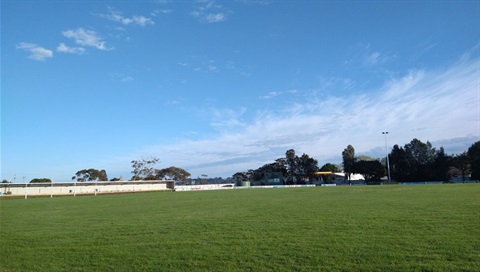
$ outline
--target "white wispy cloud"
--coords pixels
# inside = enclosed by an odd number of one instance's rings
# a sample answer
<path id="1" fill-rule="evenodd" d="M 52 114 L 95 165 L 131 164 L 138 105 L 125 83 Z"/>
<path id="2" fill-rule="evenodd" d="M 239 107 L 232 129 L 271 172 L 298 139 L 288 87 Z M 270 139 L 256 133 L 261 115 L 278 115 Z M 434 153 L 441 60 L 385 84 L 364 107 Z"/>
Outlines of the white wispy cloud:
<path id="1" fill-rule="evenodd" d="M 369 65 L 372 65 L 378 63 L 380 60 L 380 53 L 378 52 L 374 52 L 366 56 L 364 62 Z"/>
<path id="2" fill-rule="evenodd" d="M 270 92 L 266 95 L 260 96 L 261 99 L 270 99 L 274 97 L 279 96 L 281 93 L 282 92 L 272 91 Z"/>
<path id="3" fill-rule="evenodd" d="M 111 21 L 118 22 L 124 25 L 140 25 L 138 26 L 154 25 L 155 23 L 152 19 L 144 16 L 140 16 L 136 15 L 131 17 L 126 17 L 122 15 L 122 13 L 111 8 L 110 8 L 108 14 L 101 14 L 100 16 L 106 19 Z"/>
<path id="4" fill-rule="evenodd" d="M 210 23 L 221 22 L 226 20 L 226 16 L 225 14 L 221 12 L 222 13 L 211 13 L 206 15 L 205 18 L 206 22 Z"/>
<path id="5" fill-rule="evenodd" d="M 388 53 L 375 51 L 376 52 L 370 52 L 363 56 L 363 64 L 367 66 L 370 66 L 382 64 L 393 61 L 393 60 L 397 59 L 397 55 L 395 54 Z"/>
<path id="6" fill-rule="evenodd" d="M 121 82 L 125 82 L 123 83 L 134 81 L 134 78 L 130 76 L 126 76 L 122 78 L 121 81 Z"/>
<path id="7" fill-rule="evenodd" d="M 76 44 L 83 46 L 87 46 L 94 47 L 100 50 L 108 50 L 112 48 L 107 47 L 106 43 L 101 37 L 98 33 L 92 30 L 88 30 L 83 28 L 78 28 L 74 30 L 69 30 L 62 32 L 63 36 L 70 38 L 74 40 Z"/>
<path id="8" fill-rule="evenodd" d="M 129 75 L 128 75 L 121 73 L 111 73 L 110 72 L 109 77 L 115 81 L 119 81 L 123 83 L 126 83 L 131 82 L 135 80 L 135 78 Z"/>
<path id="9" fill-rule="evenodd" d="M 447 139 L 463 138 L 480 140 L 480 107 L 479 79 L 480 59 L 459 62 L 444 70 L 412 70 L 400 77 L 386 81 L 384 85 L 373 92 L 364 95 L 334 96 L 308 95 L 306 99 L 275 110 L 260 110 L 250 120 L 243 114 L 248 108 L 241 108 L 238 114 L 223 111 L 216 115 L 211 124 L 216 130 L 219 125 L 223 128 L 218 134 L 202 139 L 187 139 L 166 145 L 153 146 L 141 152 L 152 154 L 157 154 L 165 160 L 168 165 L 176 165 L 187 169 L 194 175 L 207 174 L 211 176 L 230 176 L 236 172 L 256 168 L 277 158 L 283 157 L 286 150 L 292 148 L 299 153 L 306 153 L 319 160 L 319 164 L 341 161 L 341 151 L 349 144 L 353 145 L 358 154 L 367 154 L 383 156 L 384 142 L 382 131 L 390 131 L 388 140 L 390 148 L 393 144 L 404 145 L 414 138 L 426 141 L 448 143 Z"/>
<path id="10" fill-rule="evenodd" d="M 279 91 L 272 91 L 265 95 L 260 96 L 259 98 L 262 99 L 271 99 L 278 96 L 286 94 L 290 94 L 293 95 L 298 93 L 298 90 L 294 89 L 290 90 L 288 90 L 283 92 Z"/>
<path id="11" fill-rule="evenodd" d="M 70 47 L 68 46 L 64 43 L 60 43 L 57 47 L 56 51 L 63 53 L 77 54 L 80 55 L 84 54 L 86 50 L 82 47 Z"/>
<path id="12" fill-rule="evenodd" d="M 213 0 L 196 0 L 197 7 L 189 14 L 198 19 L 202 22 L 209 23 L 216 23 L 224 21 L 227 19 L 227 14 L 223 10 L 224 8 Z"/>
<path id="13" fill-rule="evenodd" d="M 210 108 L 212 107 L 206 109 L 203 115 L 208 117 L 211 121 L 210 120 L 210 125 L 217 130 L 222 131 L 229 131 L 233 129 L 237 129 L 246 125 L 242 120 L 243 116 L 247 110 L 247 107 L 234 108 L 236 109 L 228 108 Z"/>
<path id="14" fill-rule="evenodd" d="M 155 17 L 156 16 L 161 13 L 162 14 L 168 14 L 173 13 L 173 10 L 171 9 L 158 9 L 153 11 L 152 10 L 151 15 Z"/>
<path id="15" fill-rule="evenodd" d="M 21 42 L 16 45 L 16 49 L 21 49 L 25 50 L 30 53 L 29 57 L 28 58 L 38 61 L 44 61 L 45 59 L 53 57 L 53 51 L 45 48 L 36 44 L 24 42 Z"/>

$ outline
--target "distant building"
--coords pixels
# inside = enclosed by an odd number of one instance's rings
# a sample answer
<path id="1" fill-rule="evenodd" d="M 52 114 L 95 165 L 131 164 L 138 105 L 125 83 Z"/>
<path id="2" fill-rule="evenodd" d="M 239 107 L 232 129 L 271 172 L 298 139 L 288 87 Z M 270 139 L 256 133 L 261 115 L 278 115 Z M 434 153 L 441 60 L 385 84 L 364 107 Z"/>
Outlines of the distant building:
<path id="1" fill-rule="evenodd" d="M 285 184 L 285 178 L 281 172 L 266 172 L 264 175 L 263 182 L 264 184 L 262 185 L 281 185 Z"/>

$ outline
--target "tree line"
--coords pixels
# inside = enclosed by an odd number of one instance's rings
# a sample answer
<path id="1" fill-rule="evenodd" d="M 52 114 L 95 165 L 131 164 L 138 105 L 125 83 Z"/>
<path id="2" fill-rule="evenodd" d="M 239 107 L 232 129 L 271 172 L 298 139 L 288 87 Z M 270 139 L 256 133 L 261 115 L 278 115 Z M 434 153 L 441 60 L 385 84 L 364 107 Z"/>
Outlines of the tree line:
<path id="1" fill-rule="evenodd" d="M 184 169 L 172 166 L 167 168 L 159 169 L 154 168 L 155 164 L 160 161 L 156 156 L 151 158 L 143 158 L 139 160 L 132 160 L 131 162 L 133 170 L 131 172 L 133 175 L 130 180 L 132 181 L 141 180 L 169 180 L 182 181 L 187 179 L 190 177 L 190 173 Z M 105 170 L 99 170 L 91 168 L 92 169 L 85 169 L 77 171 L 75 175 L 71 179 L 77 182 L 108 181 L 107 174 Z M 123 178 L 114 178 L 109 181 L 123 181 Z"/>
<path id="2" fill-rule="evenodd" d="M 388 175 L 388 168 L 390 168 L 391 180 L 398 182 L 413 181 L 447 181 L 454 175 L 462 174 L 463 180 L 470 174 L 472 180 L 480 180 L 480 141 L 473 144 L 468 150 L 458 154 L 449 155 L 445 153 L 444 148 L 435 149 L 429 141 L 424 143 L 416 138 L 402 147 L 394 145 L 388 156 L 388 166 L 386 158 L 374 158 L 362 155 L 356 157 L 354 146 L 348 145 L 342 152 L 342 165 L 327 163 L 318 168 L 318 162 L 305 153 L 300 156 L 296 155 L 293 149 L 287 150 L 284 158 L 279 158 L 254 170 L 252 169 L 245 172 L 237 172 L 232 177 L 238 181 L 251 181 L 255 182 L 264 181 L 272 178 L 283 184 L 307 184 L 319 179 L 317 172 L 343 172 L 345 181 L 349 181 L 353 174 L 361 174 L 366 181 L 378 182 Z M 322 180 L 329 182 L 335 177 L 324 175 Z"/>
<path id="3" fill-rule="evenodd" d="M 315 173 L 319 171 L 318 162 L 305 153 L 300 156 L 297 156 L 294 149 L 290 149 L 285 152 L 285 157 L 276 159 L 273 163 L 266 164 L 255 170 L 249 170 L 246 172 L 238 172 L 233 175 L 233 179 L 240 181 L 259 181 L 267 179 L 276 179 L 283 184 L 305 184 L 317 178 Z"/>
<path id="4" fill-rule="evenodd" d="M 155 157 L 152 158 L 136 160 L 131 161 L 133 170 L 131 172 L 133 175 L 130 180 L 132 181 L 141 180 L 166 180 L 185 181 L 190 178 L 190 173 L 184 169 L 172 166 L 162 169 L 158 169 L 153 166 L 160 160 Z M 93 168 L 88 169 L 83 169 L 76 172 L 71 179 L 76 182 L 88 182 L 111 181 L 123 181 L 123 177 L 108 179 L 107 173 L 105 169 L 100 170 Z M 30 181 L 30 183 L 52 183 L 52 180 L 48 178 L 35 178 Z M 1 183 L 10 183 L 9 181 L 4 179 Z"/>
<path id="5" fill-rule="evenodd" d="M 455 174 L 460 173 L 464 181 L 469 173 L 472 180 L 480 180 L 480 140 L 473 144 L 465 151 L 459 154 L 451 155 L 446 154 L 442 146 L 437 150 L 433 148 L 430 142 L 424 143 L 417 139 L 414 139 L 403 147 L 395 145 L 389 155 L 392 178 L 397 181 L 447 181 Z"/>
<path id="6" fill-rule="evenodd" d="M 471 174 L 471 180 L 480 180 L 480 141 L 471 145 L 468 150 L 458 154 L 449 155 L 445 153 L 444 148 L 440 147 L 437 151 L 429 141 L 425 143 L 415 138 L 402 147 L 396 144 L 388 155 L 388 160 L 379 159 L 375 160 L 360 160 L 356 157 L 354 148 L 350 145 L 342 152 L 343 165 L 346 178 L 351 176 L 350 175 L 356 173 L 364 175 L 365 180 L 378 181 L 384 176 L 388 175 L 388 168 L 390 168 L 391 179 L 397 182 L 420 181 L 448 181 L 452 176 L 460 174 L 465 182 L 467 174 Z"/>
<path id="7" fill-rule="evenodd" d="M 469 175 L 472 180 L 480 180 L 480 141 L 475 142 L 465 152 L 450 155 L 445 153 L 443 146 L 438 149 L 434 148 L 430 142 L 425 143 L 415 138 L 402 147 L 396 144 L 388 154 L 388 160 L 360 155 L 356 157 L 354 146 L 348 145 L 342 152 L 342 163 L 338 165 L 329 162 L 319 168 L 317 160 L 304 153 L 299 157 L 293 149 L 286 150 L 285 157 L 277 159 L 273 162 L 264 165 L 255 170 L 251 169 L 247 171 L 235 173 L 231 179 L 238 181 L 247 181 L 260 182 L 264 180 L 274 180 L 278 183 L 287 184 L 304 184 L 311 183 L 319 178 L 318 171 L 338 172 L 344 171 L 346 181 L 350 180 L 351 174 L 361 174 L 366 181 L 379 181 L 388 174 L 388 168 L 390 168 L 391 180 L 398 182 L 413 181 L 447 181 L 453 176 L 461 176 L 464 182 Z M 181 168 L 173 166 L 161 169 L 154 168 L 159 161 L 158 157 L 146 158 L 131 161 L 133 175 L 130 180 L 164 180 L 187 181 L 191 176 L 189 172 Z M 73 181 L 80 182 L 109 181 L 106 170 L 99 170 L 91 168 L 77 171 L 72 178 Z M 52 183 L 49 178 L 34 178 L 29 183 Z M 208 183 L 210 179 L 205 175 L 197 180 L 201 183 Z M 323 176 L 324 181 L 332 180 L 333 176 Z M 123 181 L 122 177 L 109 179 L 111 181 Z M 214 181 L 218 183 L 218 177 Z M 4 179 L 2 183 L 8 183 Z"/>

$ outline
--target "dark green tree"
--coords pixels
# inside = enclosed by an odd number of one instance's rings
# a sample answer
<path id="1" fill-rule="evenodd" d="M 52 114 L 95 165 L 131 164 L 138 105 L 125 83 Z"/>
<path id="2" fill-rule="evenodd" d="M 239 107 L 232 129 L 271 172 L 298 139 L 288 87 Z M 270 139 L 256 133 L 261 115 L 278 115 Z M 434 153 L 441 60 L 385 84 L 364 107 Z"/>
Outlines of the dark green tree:
<path id="1" fill-rule="evenodd" d="M 108 181 L 107 174 L 105 170 L 99 170 L 91 168 L 90 169 L 86 169 L 80 170 L 76 172 L 75 176 L 72 177 L 72 180 L 76 180 L 77 182 L 96 181 Z"/>
<path id="2" fill-rule="evenodd" d="M 295 151 L 294 149 L 290 149 L 286 151 L 286 157 L 285 164 L 287 172 L 287 184 L 296 184 L 297 182 L 297 177 L 299 169 L 299 160 L 297 155 L 296 157 Z"/>
<path id="3" fill-rule="evenodd" d="M 471 169 L 471 179 L 474 180 L 480 180 L 480 141 L 477 141 L 469 148 L 467 152 L 470 163 Z"/>
<path id="4" fill-rule="evenodd" d="M 439 147 L 441 148 L 436 152 L 434 160 L 432 164 L 432 171 L 429 177 L 431 180 L 440 181 L 448 181 L 450 178 L 449 170 L 453 164 L 452 157 L 446 154 L 443 147 Z"/>
<path id="5" fill-rule="evenodd" d="M 31 180 L 30 183 L 52 183 L 52 180 L 47 178 L 35 178 Z"/>
<path id="6" fill-rule="evenodd" d="M 298 183 L 304 184 L 309 183 L 316 179 L 317 178 L 315 173 L 319 171 L 318 164 L 317 160 L 316 160 L 312 158 L 308 155 L 304 153 L 301 157 L 298 158 Z"/>
<path id="7" fill-rule="evenodd" d="M 316 173 L 319 169 L 317 160 L 314 159 L 305 154 L 299 157 L 295 154 L 295 150 L 290 149 L 285 152 L 285 158 L 280 158 L 271 163 L 266 164 L 259 168 L 253 171 L 253 174 L 249 176 L 252 181 L 260 181 L 274 177 L 282 180 L 283 184 L 302 184 L 309 183 L 317 178 Z M 236 176 L 241 179 L 244 175 L 241 173 L 237 173 Z"/>
<path id="8" fill-rule="evenodd" d="M 342 153 L 343 165 L 345 176 L 345 180 L 350 180 L 350 177 L 353 172 L 354 174 L 355 154 L 355 150 L 352 145 L 348 145 L 344 150 Z"/>
<path id="9" fill-rule="evenodd" d="M 155 174 L 156 179 L 161 180 L 165 180 L 163 179 L 170 180 L 181 181 L 185 181 L 190 177 L 190 173 L 183 169 L 172 166 L 167 168 L 161 169 L 155 169 L 156 176 Z"/>
<path id="10" fill-rule="evenodd" d="M 383 176 L 385 176 L 385 167 L 377 160 L 361 160 L 354 163 L 354 172 L 363 175 L 366 181 L 380 181 Z"/>
<path id="11" fill-rule="evenodd" d="M 389 154 L 391 171 L 392 179 L 398 182 L 401 182 L 406 181 L 410 178 L 411 172 L 408 161 L 407 154 L 403 148 L 404 147 L 399 147 L 398 145 L 394 145 L 394 146 L 391 153 Z"/>
<path id="12" fill-rule="evenodd" d="M 455 155 L 452 159 L 452 163 L 455 168 L 456 168 L 461 172 L 462 176 L 462 180 L 464 181 L 466 180 L 466 176 L 470 171 L 470 162 L 469 157 L 466 151 L 465 152 Z"/>
<path id="13" fill-rule="evenodd" d="M 341 170 L 337 165 L 330 163 L 325 163 L 320 169 L 321 172 L 329 172 L 336 173 L 341 172 Z M 324 182 L 329 183 L 334 181 L 335 179 L 336 178 L 332 175 L 321 175 L 321 178 Z"/>
<path id="14" fill-rule="evenodd" d="M 414 139 L 402 148 L 397 145 L 395 145 L 390 155 L 390 161 L 392 177 L 395 180 L 400 182 L 411 181 L 445 181 L 449 179 L 449 175 L 448 171 L 453 164 L 451 157 L 446 154 L 442 146 L 438 151 L 428 142 L 424 143 L 417 139 Z"/>
<path id="15" fill-rule="evenodd" d="M 238 172 L 233 175 L 232 174 L 232 179 L 233 179 L 238 182 L 247 181 L 251 180 L 250 179 L 250 175 L 248 175 L 248 172 Z"/>
<path id="16" fill-rule="evenodd" d="M 282 175 L 282 176 L 286 176 L 287 174 L 286 163 L 286 159 L 284 158 L 280 158 L 275 161 L 275 162 L 267 164 L 264 165 L 256 170 L 254 170 L 251 176 L 253 181 L 259 181 L 264 179 L 266 175 L 268 175 L 274 173 L 278 173 Z"/>
<path id="17" fill-rule="evenodd" d="M 404 148 L 407 155 L 407 158 L 410 169 L 410 181 L 428 181 L 432 180 L 433 164 L 435 160 L 436 151 L 432 146 L 430 142 L 423 143 L 419 140 L 415 138 L 410 143 L 406 144 Z"/>
<path id="18" fill-rule="evenodd" d="M 341 171 L 337 165 L 331 163 L 327 163 L 321 167 L 320 170 L 320 171 L 324 171 L 326 172 L 328 171 L 334 173 L 339 172 Z"/>

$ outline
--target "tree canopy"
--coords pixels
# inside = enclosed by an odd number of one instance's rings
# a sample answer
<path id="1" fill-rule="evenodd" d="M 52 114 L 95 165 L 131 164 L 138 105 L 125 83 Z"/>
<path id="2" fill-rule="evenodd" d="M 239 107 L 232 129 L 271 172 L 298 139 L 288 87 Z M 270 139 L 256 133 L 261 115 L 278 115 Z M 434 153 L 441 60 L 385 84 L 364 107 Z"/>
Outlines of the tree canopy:
<path id="1" fill-rule="evenodd" d="M 107 174 L 106 170 L 99 170 L 91 168 L 90 169 L 86 169 L 80 170 L 76 172 L 75 176 L 72 177 L 72 180 L 76 180 L 77 182 L 96 181 L 108 181 Z"/>
<path id="2" fill-rule="evenodd" d="M 406 144 L 403 148 L 395 145 L 390 155 L 391 173 L 393 179 L 400 182 L 405 181 L 444 181 L 449 179 L 448 172 L 450 165 L 451 158 L 445 154 L 445 153 L 442 147 L 438 151 L 433 148 L 430 142 L 424 143 L 417 139 L 413 139 L 410 143 Z"/>
<path id="3" fill-rule="evenodd" d="M 467 173 L 469 173 L 470 169 L 470 162 L 469 157 L 467 151 L 463 151 L 465 152 L 458 154 L 453 157 L 452 162 L 453 166 L 460 171 L 460 172 L 462 176 L 462 180 L 465 181 Z"/>
<path id="4" fill-rule="evenodd" d="M 472 146 L 468 149 L 467 153 L 469 158 L 471 171 L 471 179 L 480 180 L 480 141 L 475 142 L 477 143 L 472 144 Z"/>
<path id="5" fill-rule="evenodd" d="M 355 150 L 352 145 L 348 145 L 344 150 L 342 153 L 343 165 L 344 170 L 345 174 L 345 179 L 350 181 L 350 177 L 353 172 L 354 174 L 355 154 Z"/>
<path id="6" fill-rule="evenodd" d="M 333 173 L 342 171 L 340 169 L 337 165 L 331 163 L 327 163 L 323 165 L 320 169 L 320 171 L 328 171 Z"/>
<path id="7" fill-rule="evenodd" d="M 133 175 L 131 179 L 132 180 L 153 180 L 157 179 L 155 176 L 155 170 L 153 166 L 160 160 L 156 157 L 152 157 L 147 159 L 143 158 L 139 160 L 133 160 L 131 161 L 133 170 L 132 171 Z"/>
<path id="8" fill-rule="evenodd" d="M 155 177 L 159 180 L 163 180 L 165 179 L 170 180 L 181 181 L 185 181 L 190 177 L 190 173 L 183 169 L 172 166 L 167 168 L 161 169 L 155 169 L 155 173 L 156 173 Z"/>
<path id="9" fill-rule="evenodd" d="M 30 183 L 52 183 L 52 180 L 48 178 L 35 178 L 31 180 Z"/>
<path id="10" fill-rule="evenodd" d="M 278 158 L 273 162 L 264 165 L 255 170 L 250 170 L 246 172 L 238 172 L 233 175 L 234 178 L 239 181 L 247 180 L 258 181 L 264 181 L 273 178 L 283 184 L 305 184 L 317 178 L 315 172 L 319 171 L 317 160 L 304 153 L 300 157 L 296 155 L 295 150 L 290 149 L 286 151 L 284 158 Z"/>
<path id="11" fill-rule="evenodd" d="M 360 160 L 354 163 L 354 173 L 357 173 L 363 175 L 366 181 L 380 181 L 381 179 L 385 174 L 385 167 L 377 160 Z"/>

